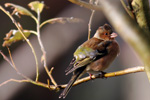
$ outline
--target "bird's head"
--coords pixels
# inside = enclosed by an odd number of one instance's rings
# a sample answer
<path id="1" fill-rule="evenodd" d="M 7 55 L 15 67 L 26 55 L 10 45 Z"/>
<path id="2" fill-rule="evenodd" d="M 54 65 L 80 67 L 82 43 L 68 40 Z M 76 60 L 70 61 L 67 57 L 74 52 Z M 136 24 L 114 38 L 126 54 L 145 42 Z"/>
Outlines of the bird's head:
<path id="1" fill-rule="evenodd" d="M 96 38 L 104 40 L 114 40 L 115 38 L 116 36 L 117 38 L 117 34 L 113 32 L 111 26 L 107 24 L 103 24 L 105 25 L 99 27 L 96 32 L 94 36 Z"/>

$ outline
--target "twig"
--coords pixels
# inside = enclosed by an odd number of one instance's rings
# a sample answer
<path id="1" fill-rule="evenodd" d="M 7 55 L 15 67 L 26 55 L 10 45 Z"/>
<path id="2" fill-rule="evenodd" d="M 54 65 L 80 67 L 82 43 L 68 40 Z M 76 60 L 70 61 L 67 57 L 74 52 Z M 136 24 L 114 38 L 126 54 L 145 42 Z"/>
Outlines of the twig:
<path id="1" fill-rule="evenodd" d="M 54 79 L 52 75 L 52 70 L 53 72 L 54 67 L 52 67 L 49 73 L 51 75 L 49 75 L 51 80 L 55 87 L 57 87 L 58 86 Z"/>
<path id="2" fill-rule="evenodd" d="M 14 69 L 16 70 L 16 72 L 24 78 L 28 80 L 32 80 L 23 74 L 21 73 L 20 72 L 17 68 L 13 60 L 10 49 L 8 48 L 10 47 L 7 47 L 9 54 L 12 64 L 11 64 Z"/>
<path id="3" fill-rule="evenodd" d="M 8 14 L 8 16 L 12 21 L 20 32 L 23 37 L 30 47 L 34 56 L 36 64 L 36 68 L 38 69 L 38 62 L 36 54 L 34 49 L 32 45 L 28 39 L 26 38 L 21 29 L 18 25 L 18 24 L 15 20 L 11 15 L 10 13 L 5 10 L 1 5 L 0 8 L 7 16 Z M 39 73 L 38 71 L 37 73 Z"/>
<path id="4" fill-rule="evenodd" d="M 49 89 L 51 90 L 50 87 L 50 82 L 48 78 L 47 80 L 47 84 Z"/>
<path id="5" fill-rule="evenodd" d="M 11 53 L 8 47 L 7 48 L 10 56 L 11 62 L 6 55 L 2 52 L 0 50 L 0 54 L 3 56 L 4 60 L 6 60 L 16 72 L 24 78 L 26 79 L 30 79 L 21 73 L 20 72 L 16 67 L 14 63 L 12 58 Z"/>
<path id="6" fill-rule="evenodd" d="M 4 81 L 4 82 L 0 84 L 0 87 L 10 82 L 16 82 L 20 83 L 25 82 L 29 82 L 29 80 L 18 80 L 14 79 L 10 79 L 6 81 Z"/>
<path id="7" fill-rule="evenodd" d="M 38 21 L 37 26 L 37 35 L 39 44 L 41 48 L 41 50 L 43 54 L 41 58 L 41 62 L 42 60 L 44 64 L 44 67 L 53 84 L 56 86 L 57 86 L 57 84 L 51 74 L 51 73 L 53 69 L 54 68 L 51 68 L 51 72 L 49 71 L 47 65 L 46 52 L 41 39 L 40 32 L 40 12 L 38 9 L 37 17 Z"/>
<path id="8" fill-rule="evenodd" d="M 132 19 L 136 19 L 133 12 L 133 8 L 132 10 L 129 2 L 128 0 L 128 2 L 130 9 L 128 8 L 124 1 L 125 0 L 121 0 L 119 1 L 123 4 L 122 5 L 126 11 Z"/>
<path id="9" fill-rule="evenodd" d="M 46 52 L 43 45 L 40 34 L 40 10 L 38 10 L 37 15 L 37 36 L 39 44 L 41 48 L 41 50 L 43 54 L 41 58 L 42 59 L 44 63 L 44 67 L 47 67 L 46 57 Z M 46 70 L 47 74 L 49 71 L 47 72 Z M 49 68 L 47 68 L 47 69 L 48 69 Z"/>
<path id="10" fill-rule="evenodd" d="M 88 41 L 90 39 L 91 31 L 91 27 L 92 21 L 95 11 L 96 10 L 92 10 L 92 12 L 89 20 L 88 27 Z M 92 0 L 90 0 L 90 4 L 93 4 L 92 2 L 94 1 Z M 95 4 L 97 5 L 98 1 L 99 0 L 96 0 Z"/>
<path id="11" fill-rule="evenodd" d="M 144 67 L 142 66 L 138 66 L 136 67 L 130 68 L 123 70 L 109 73 L 104 74 L 104 76 L 96 75 L 92 75 L 92 79 L 91 78 L 90 76 L 80 79 L 75 82 L 73 86 L 76 86 L 77 85 L 91 80 L 99 78 L 105 78 L 119 76 L 133 73 L 139 72 L 143 72 L 144 71 Z M 60 88 L 64 88 L 68 85 L 66 84 L 64 85 L 60 85 Z"/>
<path id="12" fill-rule="evenodd" d="M 82 6 L 80 7 L 90 8 L 88 9 L 98 10 L 102 8 L 99 6 L 95 6 L 97 5 L 90 4 L 84 1 L 80 0 L 67 0 L 69 1 L 76 4 Z"/>
<path id="13" fill-rule="evenodd" d="M 90 76 L 80 79 L 75 82 L 73 86 L 75 86 L 88 81 L 95 79 L 99 78 L 103 78 L 119 76 L 133 73 L 140 72 L 144 72 L 144 67 L 142 66 L 136 66 L 138 67 L 129 68 L 124 70 L 108 73 L 104 74 L 104 76 L 94 75 L 92 75 L 92 79 L 91 78 Z M 38 86 L 39 86 L 50 89 L 50 90 L 54 90 L 59 91 L 57 90 L 62 89 L 66 87 L 68 85 L 66 84 L 62 85 L 58 85 L 57 87 L 54 85 L 50 85 L 49 83 L 47 84 L 43 83 L 30 80 L 21 80 L 12 79 L 8 80 L 0 84 L 0 86 L 1 86 L 9 82 L 15 81 L 13 82 L 20 82 L 18 83 L 23 82 L 29 82 Z"/>

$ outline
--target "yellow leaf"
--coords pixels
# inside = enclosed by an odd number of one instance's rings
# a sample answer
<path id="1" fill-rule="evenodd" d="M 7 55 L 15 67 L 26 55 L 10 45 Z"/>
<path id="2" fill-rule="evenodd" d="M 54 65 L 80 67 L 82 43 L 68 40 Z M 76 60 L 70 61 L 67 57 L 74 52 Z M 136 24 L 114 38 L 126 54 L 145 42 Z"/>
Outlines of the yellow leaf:
<path id="1" fill-rule="evenodd" d="M 32 1 L 34 2 L 30 2 L 28 5 L 31 9 L 32 10 L 36 12 L 37 14 L 39 10 L 40 12 L 41 13 L 45 5 L 44 4 L 44 3 L 37 1 Z"/>
<path id="2" fill-rule="evenodd" d="M 21 34 L 18 30 L 11 30 L 5 35 L 7 36 L 3 39 L 6 41 L 4 41 L 2 46 L 5 47 L 5 46 L 9 46 L 13 43 L 21 40 L 24 40 L 23 36 Z M 23 30 L 24 35 L 27 37 L 29 37 L 31 33 L 27 30 Z"/>

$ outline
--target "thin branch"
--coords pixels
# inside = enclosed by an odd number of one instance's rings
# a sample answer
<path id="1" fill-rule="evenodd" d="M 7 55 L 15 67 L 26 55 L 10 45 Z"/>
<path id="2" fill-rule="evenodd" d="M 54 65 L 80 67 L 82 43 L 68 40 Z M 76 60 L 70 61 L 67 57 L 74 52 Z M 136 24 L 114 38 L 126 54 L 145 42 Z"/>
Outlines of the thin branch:
<path id="1" fill-rule="evenodd" d="M 51 75 L 49 75 L 51 80 L 55 87 L 57 87 L 58 86 L 52 75 L 52 70 L 53 72 L 54 67 L 52 67 L 49 73 Z"/>
<path id="2" fill-rule="evenodd" d="M 50 78 L 52 82 L 56 87 L 57 85 L 57 84 L 51 74 L 51 73 L 53 69 L 52 67 L 50 72 L 48 69 L 47 64 L 46 52 L 43 44 L 41 39 L 40 32 L 40 12 L 38 9 L 37 17 L 38 21 L 37 26 L 37 35 L 39 44 L 41 48 L 41 50 L 43 54 L 41 58 L 41 61 L 43 61 L 45 70 L 46 70 L 46 72 Z"/>
<path id="3" fill-rule="evenodd" d="M 131 8 L 129 5 L 130 8 L 128 8 L 124 1 L 125 0 L 120 0 L 121 3 L 124 8 L 129 15 L 132 19 L 136 19 L 132 10 L 133 9 L 129 9 Z"/>
<path id="4" fill-rule="evenodd" d="M 30 47 L 34 56 L 36 64 L 37 69 L 38 67 L 38 62 L 36 54 L 34 49 L 31 43 L 30 42 L 25 36 L 18 24 L 15 20 L 11 15 L 10 13 L 5 10 L 1 5 L 0 8 L 7 16 L 8 14 L 8 16 L 12 21 L 20 32 L 23 37 Z"/>
<path id="5" fill-rule="evenodd" d="M 101 78 L 105 78 L 119 76 L 133 73 L 140 72 L 144 72 L 144 67 L 142 66 L 136 66 L 138 67 L 129 68 L 124 70 L 108 73 L 107 73 L 103 75 L 92 75 L 92 79 L 91 78 L 90 76 L 80 79 L 75 82 L 73 86 L 75 86 L 85 82 L 95 79 Z M 18 83 L 25 82 L 29 82 L 35 85 L 50 89 L 51 90 L 59 91 L 59 90 L 64 88 L 68 85 L 67 84 L 55 86 L 56 85 L 50 85 L 49 81 L 48 84 L 43 83 L 30 80 L 21 80 L 11 79 L 9 80 L 8 80 L 0 84 L 0 86 L 4 85 L 5 84 L 13 81 L 14 82 L 20 82 Z"/>
<path id="6" fill-rule="evenodd" d="M 73 3 L 81 6 L 81 7 L 90 8 L 88 9 L 98 10 L 102 8 L 99 6 L 95 6 L 97 5 L 90 4 L 84 1 L 80 0 L 67 0 Z"/>
<path id="7" fill-rule="evenodd" d="M 89 20 L 88 27 L 88 41 L 90 39 L 91 33 L 91 27 L 92 21 L 95 11 L 96 10 L 92 10 L 92 12 Z"/>
<path id="8" fill-rule="evenodd" d="M 89 20 L 88 27 L 88 41 L 90 39 L 91 33 L 91 29 L 92 21 L 95 11 L 96 10 L 92 10 L 92 12 Z M 94 0 L 90 0 L 90 4 L 93 4 L 93 1 Z M 94 2 L 95 4 L 96 6 L 98 2 L 98 0 L 95 1 L 97 2 Z"/>
<path id="9" fill-rule="evenodd" d="M 41 39 L 40 32 L 40 10 L 38 10 L 37 15 L 37 21 L 38 19 L 37 26 L 37 36 L 39 44 L 41 48 L 41 50 L 43 54 L 41 58 L 42 59 L 44 63 L 44 67 L 47 67 L 46 57 L 46 52 Z M 49 68 L 47 68 L 47 69 L 48 69 Z"/>
<path id="10" fill-rule="evenodd" d="M 8 47 L 7 48 L 10 56 L 11 62 L 6 55 L 2 52 L 0 50 L 0 54 L 3 56 L 4 60 L 6 60 L 16 72 L 24 78 L 26 79 L 30 79 L 21 73 L 20 72 L 16 67 L 14 63 L 12 58 L 11 53 Z"/>
<path id="11" fill-rule="evenodd" d="M 138 66 L 136 67 L 130 68 L 123 70 L 109 73 L 107 73 L 101 76 L 102 75 L 92 75 L 92 79 L 91 78 L 90 76 L 80 79 L 75 82 L 73 86 L 76 86 L 77 85 L 91 80 L 99 78 L 105 78 L 119 76 L 133 73 L 139 72 L 143 72 L 144 71 L 144 67 L 142 66 Z M 64 88 L 68 85 L 66 84 L 65 85 L 61 85 L 58 87 L 63 88 Z"/>
<path id="12" fill-rule="evenodd" d="M 10 49 L 8 48 L 10 47 L 7 47 L 9 54 L 12 64 L 11 64 L 14 69 L 16 70 L 16 72 L 24 78 L 28 80 L 32 80 L 23 74 L 21 73 L 20 72 L 17 68 L 13 60 Z"/>
<path id="13" fill-rule="evenodd" d="M 20 80 L 14 79 L 10 79 L 6 81 L 4 81 L 4 82 L 0 84 L 0 87 L 10 82 L 16 82 L 20 83 L 25 82 L 29 82 L 29 80 Z"/>
<path id="14" fill-rule="evenodd" d="M 32 30 L 29 30 L 29 32 L 34 34 L 37 35 L 37 32 Z"/>

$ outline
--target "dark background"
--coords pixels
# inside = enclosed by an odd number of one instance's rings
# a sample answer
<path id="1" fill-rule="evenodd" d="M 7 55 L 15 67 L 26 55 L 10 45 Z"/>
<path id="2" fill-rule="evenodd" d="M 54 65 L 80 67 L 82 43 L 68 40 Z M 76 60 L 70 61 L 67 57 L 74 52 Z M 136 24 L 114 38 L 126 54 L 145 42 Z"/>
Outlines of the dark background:
<path id="1" fill-rule="evenodd" d="M 56 17 L 75 17 L 80 18 L 84 20 L 84 22 L 80 23 L 53 24 L 48 24 L 44 26 L 41 30 L 41 35 L 43 43 L 47 53 L 47 59 L 48 67 L 54 67 L 53 76 L 58 84 L 65 84 L 70 80 L 70 75 L 66 76 L 64 71 L 70 62 L 72 58 L 73 53 L 78 46 L 87 40 L 88 26 L 88 22 L 91 14 L 91 10 L 81 7 L 77 5 L 73 4 L 66 0 L 44 0 L 44 2 L 50 9 L 44 9 L 41 16 L 41 22 L 45 21 L 44 20 Z M 72 88 L 66 99 L 67 100 L 149 100 L 150 98 L 149 91 L 150 93 L 149 83 L 146 75 L 143 71 L 139 73 L 131 74 L 112 78 L 102 79 L 97 79 L 77 86 Z M 1 87 L 0 88 L 0 100 L 58 100 L 58 97 L 61 92 L 51 91 L 45 88 L 34 85 L 30 83 L 19 83 L 11 82 Z M 24 74 L 34 80 L 35 78 L 35 61 L 31 50 L 27 43 L 20 41 L 20 42 L 13 44 L 10 47 L 14 61 L 18 69 Z M 143 65 L 140 59 L 128 45 L 118 36 L 117 40 L 120 46 L 120 54 L 113 63 L 105 72 L 110 72 L 120 70 L 127 68 L 136 66 Z M 1 83 L 11 78 L 22 79 L 11 67 L 7 62 L 1 58 L 0 63 L 0 83 Z M 11 20 L 0 10 L 0 44 L 2 44 L 4 38 L 6 33 L 11 29 L 16 29 Z M 31 35 L 29 39 L 33 45 L 35 49 L 36 53 L 38 57 L 40 70 L 40 81 L 46 83 L 48 78 L 48 77 L 40 61 L 40 56 L 42 55 L 36 36 Z M 105 17 L 101 12 L 96 12 L 93 19 L 92 26 L 92 37 L 97 28 L 105 23 L 109 23 Z M 21 19 L 14 17 L 20 22 L 24 29 L 30 29 L 35 30 L 36 28 L 35 23 L 30 17 L 26 16 L 22 16 Z M 26 5 L 32 0 L 0 0 L 0 4 L 4 7 L 4 3 L 8 2 L 17 4 L 25 7 L 29 9 Z M 114 0 L 113 5 L 116 6 L 120 6 L 120 10 L 124 11 L 120 4 L 120 0 Z M 1 46 L 0 45 L 0 49 L 7 55 L 7 49 Z M 8 7 L 7 10 L 11 10 Z"/>

